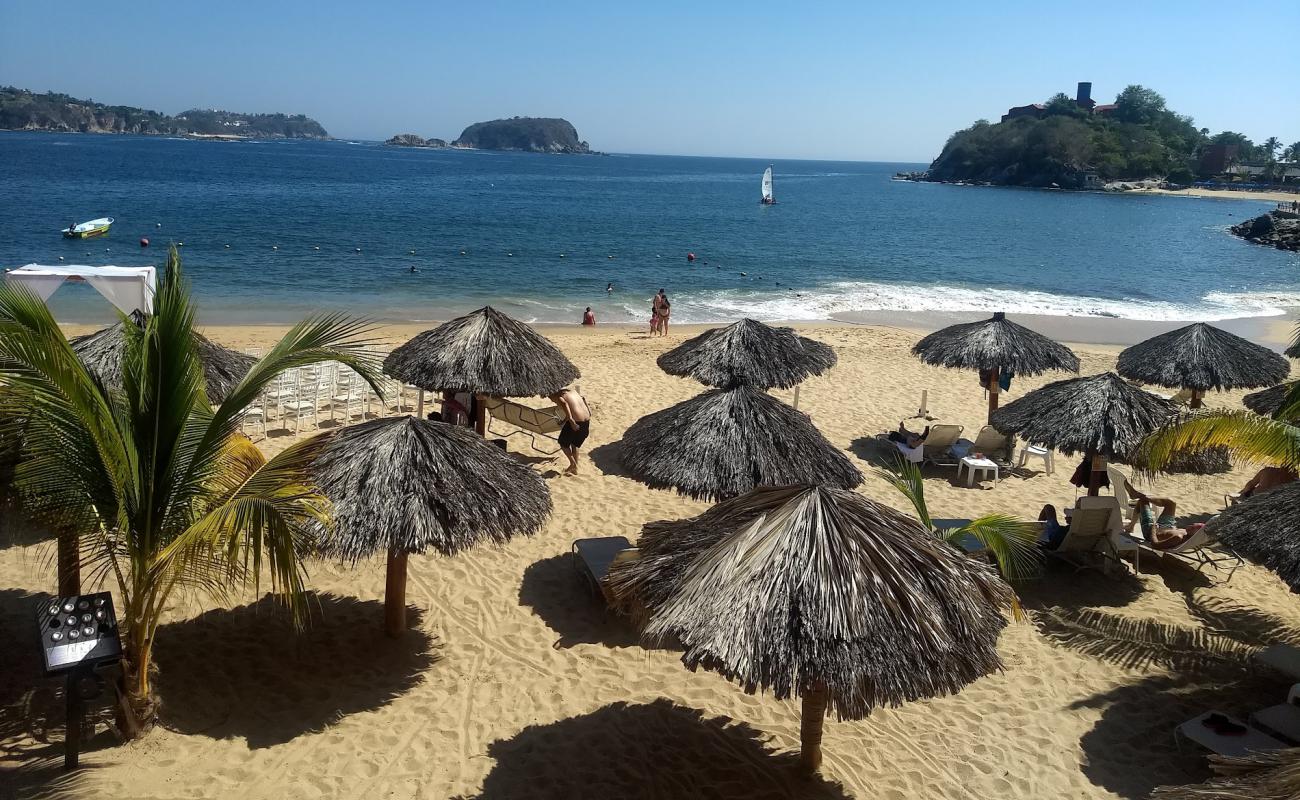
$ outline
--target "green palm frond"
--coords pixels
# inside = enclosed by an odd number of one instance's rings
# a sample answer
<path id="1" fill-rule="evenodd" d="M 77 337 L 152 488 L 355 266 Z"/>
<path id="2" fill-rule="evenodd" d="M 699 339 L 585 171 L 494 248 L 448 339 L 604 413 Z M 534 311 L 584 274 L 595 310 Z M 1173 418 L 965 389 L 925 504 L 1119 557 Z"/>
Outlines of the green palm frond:
<path id="1" fill-rule="evenodd" d="M 989 514 L 973 520 L 967 525 L 947 533 L 947 540 L 955 546 L 964 536 L 971 536 L 992 552 L 1004 576 L 1011 581 L 1027 579 L 1037 574 L 1042 560 L 1041 552 L 1038 546 L 1039 526 L 1032 522 L 1026 522 L 1005 514 Z"/>
<path id="2" fill-rule="evenodd" d="M 1137 460 L 1151 471 L 1159 471 L 1182 451 L 1201 450 L 1213 446 L 1224 446 L 1235 460 L 1300 467 L 1300 427 L 1244 411 L 1214 411 L 1183 416 L 1147 438 L 1141 446 Z"/>
<path id="3" fill-rule="evenodd" d="M 933 526 L 924 497 L 924 480 L 919 465 L 895 454 L 895 461 L 887 468 L 875 468 L 875 474 L 887 482 L 906 497 L 911 503 L 919 519 L 926 528 L 933 530 Z"/>

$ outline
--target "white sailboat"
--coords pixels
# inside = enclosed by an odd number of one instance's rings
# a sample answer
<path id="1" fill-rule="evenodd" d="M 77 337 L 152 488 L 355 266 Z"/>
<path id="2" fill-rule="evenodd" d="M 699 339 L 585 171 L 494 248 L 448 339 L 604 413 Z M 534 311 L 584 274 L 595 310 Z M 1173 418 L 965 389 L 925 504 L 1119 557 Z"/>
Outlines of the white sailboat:
<path id="1" fill-rule="evenodd" d="M 775 203 L 773 191 L 772 168 L 769 166 L 763 173 L 761 188 L 761 204 L 766 205 L 771 205 Z"/>

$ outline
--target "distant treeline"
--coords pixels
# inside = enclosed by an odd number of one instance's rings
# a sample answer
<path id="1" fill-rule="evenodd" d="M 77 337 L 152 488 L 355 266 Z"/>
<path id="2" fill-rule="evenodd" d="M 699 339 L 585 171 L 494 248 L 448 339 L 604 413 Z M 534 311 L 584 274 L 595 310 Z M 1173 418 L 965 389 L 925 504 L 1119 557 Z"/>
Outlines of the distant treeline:
<path id="1" fill-rule="evenodd" d="M 7 86 L 0 88 L 0 129 L 15 130 L 182 135 L 188 134 L 245 136 L 252 138 L 291 138 L 324 139 L 330 136 L 319 123 L 303 115 L 267 114 L 246 114 L 216 110 L 193 109 L 174 116 L 135 107 L 105 104 L 53 92 L 41 94 Z"/>
<path id="2" fill-rule="evenodd" d="M 1159 92 L 1133 84 L 1117 95 L 1114 108 L 1097 114 L 1063 93 L 1050 98 L 1037 115 L 1017 116 L 995 124 L 983 119 L 951 136 L 937 159 L 931 165 L 927 176 L 932 180 L 980 182 L 1036 186 L 1077 186 L 1090 174 L 1102 181 L 1160 179 L 1182 184 L 1196 179 L 1202 151 L 1214 144 L 1238 145 L 1237 161 L 1275 159 L 1281 143 L 1275 137 L 1258 146 L 1241 133 L 1226 131 L 1211 136 L 1209 129 L 1196 127 L 1191 117 L 1172 112 Z"/>

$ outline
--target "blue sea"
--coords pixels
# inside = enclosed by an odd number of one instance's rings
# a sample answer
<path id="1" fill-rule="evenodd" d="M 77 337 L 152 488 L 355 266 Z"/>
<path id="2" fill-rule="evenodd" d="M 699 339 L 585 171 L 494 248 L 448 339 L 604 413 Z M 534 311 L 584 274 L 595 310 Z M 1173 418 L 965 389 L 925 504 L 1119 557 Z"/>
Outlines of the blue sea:
<path id="1" fill-rule="evenodd" d="M 951 186 L 891 181 L 893 173 L 924 165 L 623 155 L 575 156 L 393 148 L 366 142 L 249 141 L 226 142 L 123 136 L 0 133 L 0 267 L 32 263 L 162 265 L 168 243 L 178 244 L 206 323 L 282 322 L 319 310 L 345 309 L 385 321 L 436 321 L 490 303 L 523 320 L 572 323 L 591 305 L 602 322 L 641 322 L 656 289 L 667 288 L 677 321 L 712 322 L 748 316 L 771 320 L 819 320 L 855 310 L 986 311 L 1203 321 L 1275 314 L 1300 303 L 1300 256 L 1235 240 L 1225 229 L 1271 205 L 1241 201 Z M 92 322 L 112 319 L 112 308 L 87 287 L 68 285 L 51 300 L 59 320 Z M 109 237 L 65 242 L 58 233 L 67 222 L 114 216 Z M 772 163 L 778 204 L 767 208 L 757 202 L 761 172 Z"/>

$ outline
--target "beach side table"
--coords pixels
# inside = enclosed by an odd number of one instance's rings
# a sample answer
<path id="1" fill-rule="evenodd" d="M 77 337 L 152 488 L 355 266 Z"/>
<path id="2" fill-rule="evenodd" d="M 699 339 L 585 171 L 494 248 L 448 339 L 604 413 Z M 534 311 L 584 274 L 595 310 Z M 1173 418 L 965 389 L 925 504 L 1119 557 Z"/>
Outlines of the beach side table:
<path id="1" fill-rule="evenodd" d="M 957 468 L 957 478 L 960 483 L 963 466 L 967 471 L 967 486 L 973 486 L 977 470 L 985 473 L 992 472 L 994 482 L 1000 479 L 999 466 L 993 461 L 986 458 L 977 458 L 973 456 L 965 456 L 959 462 Z"/>
<path id="2" fill-rule="evenodd" d="M 1183 739 L 1191 741 L 1218 755 L 1234 757 L 1242 757 L 1254 752 L 1262 752 L 1285 749 L 1288 745 L 1264 732 L 1226 715 L 1222 715 L 1230 722 L 1243 729 L 1241 733 L 1233 735 L 1226 735 L 1215 732 L 1205 725 L 1205 720 L 1213 714 L 1222 712 L 1208 711 L 1178 726 L 1175 730 L 1174 736 L 1177 749 L 1181 752 Z"/>
<path id="3" fill-rule="evenodd" d="M 1043 460 L 1046 474 L 1050 475 L 1054 473 L 1054 454 L 1052 450 L 1034 445 L 1028 445 L 1021 450 L 1018 460 L 1017 468 L 1022 468 L 1026 465 L 1027 459 L 1031 456 L 1037 457 Z"/>

